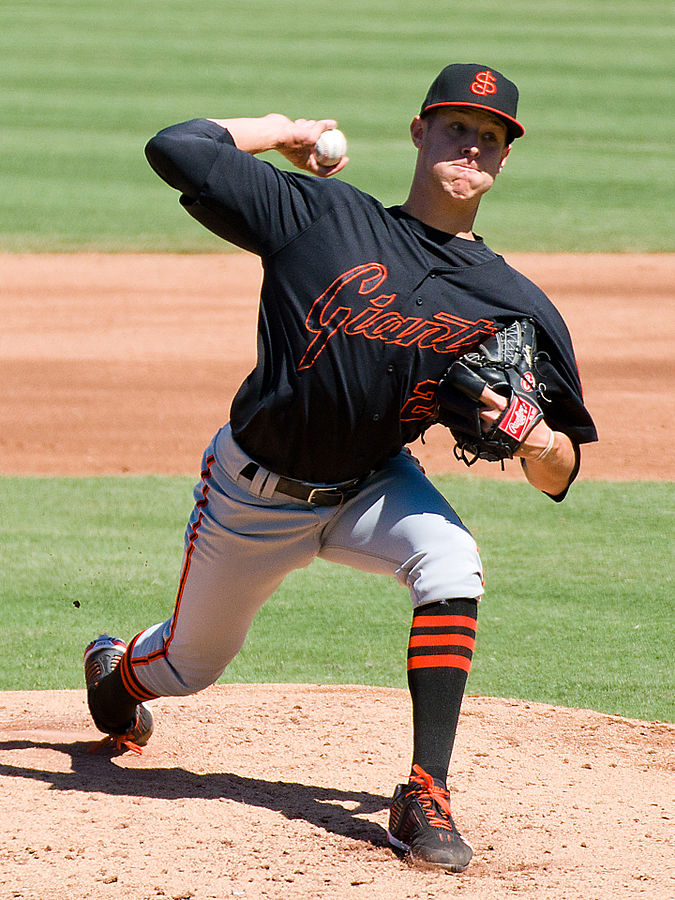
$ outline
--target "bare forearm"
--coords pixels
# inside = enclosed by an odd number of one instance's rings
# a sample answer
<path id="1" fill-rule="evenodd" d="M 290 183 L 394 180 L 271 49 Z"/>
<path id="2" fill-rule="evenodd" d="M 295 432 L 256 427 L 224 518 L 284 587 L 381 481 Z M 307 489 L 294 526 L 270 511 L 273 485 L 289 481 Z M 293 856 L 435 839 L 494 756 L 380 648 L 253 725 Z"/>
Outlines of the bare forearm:
<path id="1" fill-rule="evenodd" d="M 533 446 L 528 443 L 528 449 L 520 456 L 523 469 L 527 479 L 535 488 L 553 496 L 560 494 L 569 486 L 571 477 L 576 465 L 576 454 L 571 440 L 564 433 L 548 430 L 545 445 L 542 440 L 542 446 Z M 549 440 L 552 435 L 553 441 L 548 451 Z M 538 458 L 543 454 L 544 459 Z"/>
<path id="2" fill-rule="evenodd" d="M 343 156 L 338 163 L 332 166 L 325 166 L 319 163 L 314 152 L 317 140 L 324 131 L 337 127 L 337 121 L 330 119 L 311 120 L 307 119 L 291 120 L 283 114 L 271 113 L 263 117 L 251 118 L 210 119 L 217 125 L 228 130 L 238 148 L 253 155 L 270 150 L 276 150 L 298 168 L 322 177 L 328 177 L 342 170 L 348 162 L 348 156 Z"/>
<path id="3" fill-rule="evenodd" d="M 289 118 L 281 114 L 271 113 L 262 117 L 250 117 L 219 119 L 209 120 L 228 130 L 238 148 L 248 153 L 255 154 L 282 147 L 288 142 L 292 134 L 293 124 Z"/>

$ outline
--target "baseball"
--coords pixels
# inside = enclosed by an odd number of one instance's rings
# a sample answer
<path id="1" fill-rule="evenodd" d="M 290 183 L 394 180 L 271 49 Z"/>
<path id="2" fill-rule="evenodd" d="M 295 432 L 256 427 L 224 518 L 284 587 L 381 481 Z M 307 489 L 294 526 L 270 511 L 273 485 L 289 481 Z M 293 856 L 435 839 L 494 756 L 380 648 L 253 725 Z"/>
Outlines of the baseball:
<path id="1" fill-rule="evenodd" d="M 319 164 L 325 166 L 331 166 L 336 165 L 345 154 L 347 147 L 346 139 L 343 133 L 338 129 L 331 129 L 322 133 L 317 142 L 314 149 L 315 156 Z"/>

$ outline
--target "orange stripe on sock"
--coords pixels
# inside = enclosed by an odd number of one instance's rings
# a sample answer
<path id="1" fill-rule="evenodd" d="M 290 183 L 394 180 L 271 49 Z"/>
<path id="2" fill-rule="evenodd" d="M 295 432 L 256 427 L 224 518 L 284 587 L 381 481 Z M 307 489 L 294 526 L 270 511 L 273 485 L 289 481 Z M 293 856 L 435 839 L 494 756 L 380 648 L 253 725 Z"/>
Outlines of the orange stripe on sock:
<path id="1" fill-rule="evenodd" d="M 469 673 L 472 661 L 467 658 L 459 655 L 445 654 L 447 655 L 435 655 L 415 656 L 408 659 L 407 670 L 425 668 L 457 668 Z"/>
<path id="2" fill-rule="evenodd" d="M 436 646 L 440 647 L 447 646 L 458 646 L 465 647 L 473 651 L 475 647 L 476 642 L 475 638 L 467 635 L 453 634 L 448 635 L 411 635 L 409 642 L 409 647 Z"/>
<path id="3" fill-rule="evenodd" d="M 125 668 L 120 667 L 120 672 L 123 684 L 128 693 L 136 699 L 140 701 L 144 701 L 156 699 L 158 695 L 140 686 L 140 682 L 133 676 L 133 672 L 130 672 Z M 133 680 L 129 677 L 132 676 Z"/>
<path id="4" fill-rule="evenodd" d="M 148 690 L 138 679 L 133 669 L 132 654 L 135 644 L 140 635 L 136 635 L 130 644 L 120 663 L 119 669 L 122 681 L 126 689 L 132 696 L 141 701 L 155 699 L 158 695 Z"/>
<path id="5" fill-rule="evenodd" d="M 475 631 L 477 623 L 477 620 L 471 617 L 454 615 L 444 616 L 430 616 L 429 615 L 413 615 L 412 628 L 423 627 L 464 627 L 469 628 Z"/>

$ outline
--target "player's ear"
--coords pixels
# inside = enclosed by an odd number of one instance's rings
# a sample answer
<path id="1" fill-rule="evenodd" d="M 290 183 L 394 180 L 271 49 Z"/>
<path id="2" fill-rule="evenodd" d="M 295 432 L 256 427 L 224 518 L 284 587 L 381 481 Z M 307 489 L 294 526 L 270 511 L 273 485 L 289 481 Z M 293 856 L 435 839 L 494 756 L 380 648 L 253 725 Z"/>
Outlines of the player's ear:
<path id="1" fill-rule="evenodd" d="M 414 145 L 418 150 L 422 146 L 425 128 L 425 123 L 419 115 L 416 115 L 412 121 L 410 127 L 411 138 Z"/>
<path id="2" fill-rule="evenodd" d="M 505 148 L 502 154 L 499 170 L 498 170 L 500 174 L 502 170 L 510 153 L 512 148 L 512 144 L 508 144 Z"/>

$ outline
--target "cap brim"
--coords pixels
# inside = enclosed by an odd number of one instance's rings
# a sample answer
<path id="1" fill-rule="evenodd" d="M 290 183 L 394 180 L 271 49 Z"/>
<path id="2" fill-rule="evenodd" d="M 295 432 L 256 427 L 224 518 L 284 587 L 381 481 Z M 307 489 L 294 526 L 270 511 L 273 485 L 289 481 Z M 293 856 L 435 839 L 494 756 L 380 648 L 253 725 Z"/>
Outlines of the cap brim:
<path id="1" fill-rule="evenodd" d="M 525 128 L 515 119 L 499 110 L 483 104 L 479 104 L 463 101 L 446 101 L 431 104 L 422 110 L 422 115 L 427 112 L 436 108 L 452 106 L 463 107 L 469 107 L 484 110 L 493 114 L 506 123 L 508 131 L 508 136 L 510 140 L 523 136 L 525 132 Z"/>

